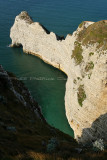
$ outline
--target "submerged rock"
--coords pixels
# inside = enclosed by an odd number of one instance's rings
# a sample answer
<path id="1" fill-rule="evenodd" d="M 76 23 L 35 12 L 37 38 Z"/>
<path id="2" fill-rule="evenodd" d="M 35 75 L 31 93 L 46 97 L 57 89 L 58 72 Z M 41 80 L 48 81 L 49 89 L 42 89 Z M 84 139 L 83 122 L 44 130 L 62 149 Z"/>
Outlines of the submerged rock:
<path id="1" fill-rule="evenodd" d="M 82 142 L 92 141 L 98 139 L 96 138 L 101 138 L 107 140 L 107 125 L 105 128 L 101 127 L 106 123 L 107 124 L 107 119 L 104 118 L 105 116 L 101 120 L 101 125 L 99 125 L 99 121 L 95 121 L 100 118 L 100 116 L 107 113 L 107 33 L 107 21 L 101 21 L 96 23 L 87 21 L 83 22 L 78 28 L 71 36 L 69 33 L 65 39 L 58 39 L 56 35 L 52 32 L 47 33 L 47 29 L 37 22 L 33 22 L 27 12 L 22 12 L 17 16 L 16 16 L 14 24 L 11 29 L 10 34 L 12 41 L 11 46 L 23 46 L 23 50 L 27 53 L 32 54 L 41 58 L 41 59 L 66 73 L 68 77 L 66 85 L 65 100 L 65 104 L 66 114 L 68 121 L 70 125 L 73 129 L 75 134 L 75 138 Z M 94 128 L 92 127 L 94 123 Z"/>

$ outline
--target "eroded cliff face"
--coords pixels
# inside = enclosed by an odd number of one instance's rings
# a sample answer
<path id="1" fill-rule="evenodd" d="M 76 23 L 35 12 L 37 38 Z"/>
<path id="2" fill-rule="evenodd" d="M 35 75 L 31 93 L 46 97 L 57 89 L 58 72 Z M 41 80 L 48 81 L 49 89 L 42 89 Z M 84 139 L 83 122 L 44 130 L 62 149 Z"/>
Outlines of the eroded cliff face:
<path id="1" fill-rule="evenodd" d="M 94 23 L 95 22 L 90 22 L 86 21 L 79 25 L 77 29 L 72 35 L 68 34 L 65 40 L 59 38 L 52 32 L 50 32 L 44 27 L 37 22 L 33 22 L 27 12 L 22 12 L 17 16 L 16 16 L 14 24 L 11 29 L 10 34 L 12 41 L 11 47 L 13 47 L 22 45 L 25 52 L 33 55 L 38 56 L 46 62 L 61 70 L 66 73 L 68 77 L 66 85 L 65 102 L 66 115 L 70 125 L 73 129 L 75 134 L 75 138 L 82 142 L 91 141 L 100 138 L 107 140 L 107 120 L 106 116 L 101 120 L 101 124 L 99 126 L 99 121 L 95 121 L 103 115 L 106 115 L 107 111 L 107 21 L 102 21 Z M 86 129 L 90 127 L 90 130 Z"/>

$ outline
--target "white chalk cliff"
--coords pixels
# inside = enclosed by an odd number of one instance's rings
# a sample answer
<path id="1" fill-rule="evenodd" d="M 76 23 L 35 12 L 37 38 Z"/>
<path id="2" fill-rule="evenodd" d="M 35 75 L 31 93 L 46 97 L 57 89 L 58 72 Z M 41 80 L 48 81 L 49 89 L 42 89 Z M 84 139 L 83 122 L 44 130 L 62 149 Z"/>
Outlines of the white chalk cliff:
<path id="1" fill-rule="evenodd" d="M 65 102 L 66 115 L 69 123 L 71 127 L 74 130 L 75 138 L 80 141 L 84 142 L 97 139 L 102 138 L 107 140 L 107 21 L 101 21 L 96 23 L 87 21 L 83 22 L 72 35 L 68 34 L 65 40 L 60 37 L 56 36 L 53 32 L 49 32 L 47 29 L 37 22 L 33 22 L 28 13 L 24 11 L 19 14 L 15 19 L 14 25 L 12 27 L 10 32 L 10 36 L 12 40 L 11 47 L 16 47 L 22 45 L 24 52 L 38 56 L 46 62 L 61 70 L 66 73 L 67 77 L 68 77 L 66 85 Z"/>

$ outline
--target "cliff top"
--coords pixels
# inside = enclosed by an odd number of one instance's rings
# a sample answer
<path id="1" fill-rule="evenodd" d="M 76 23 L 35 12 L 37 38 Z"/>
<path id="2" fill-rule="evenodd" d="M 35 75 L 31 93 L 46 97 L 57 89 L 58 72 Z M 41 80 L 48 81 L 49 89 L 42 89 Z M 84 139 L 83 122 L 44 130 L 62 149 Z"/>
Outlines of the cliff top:
<path id="1" fill-rule="evenodd" d="M 90 25 L 86 28 L 85 26 L 84 28 L 84 22 L 82 22 L 79 26 L 80 28 L 83 27 L 81 31 L 79 32 L 78 37 L 78 41 L 81 41 L 83 45 L 98 43 L 98 47 L 97 45 L 98 48 L 103 47 L 102 49 L 105 50 L 107 49 L 107 20 L 101 20 L 103 21 L 96 22 Z"/>

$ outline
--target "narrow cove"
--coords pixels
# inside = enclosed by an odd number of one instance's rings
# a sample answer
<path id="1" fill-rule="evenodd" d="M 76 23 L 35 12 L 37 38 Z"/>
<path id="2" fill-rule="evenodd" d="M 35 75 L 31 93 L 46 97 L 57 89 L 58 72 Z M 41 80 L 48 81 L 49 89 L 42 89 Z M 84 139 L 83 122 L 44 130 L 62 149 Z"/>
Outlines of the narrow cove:
<path id="1" fill-rule="evenodd" d="M 57 69 L 47 64 L 37 57 L 23 53 L 22 49 L 16 48 L 12 48 L 14 49 L 11 49 L 14 55 L 15 61 L 15 65 L 14 67 L 18 66 L 16 74 L 19 79 L 23 80 L 23 81 L 26 85 L 30 91 L 32 95 L 39 104 L 40 105 L 44 116 L 48 123 L 58 129 L 72 136 L 74 136 L 73 131 L 70 127 L 67 120 L 65 113 L 64 97 L 65 95 L 65 87 L 67 78 L 65 74 Z"/>

